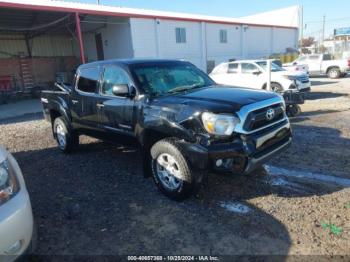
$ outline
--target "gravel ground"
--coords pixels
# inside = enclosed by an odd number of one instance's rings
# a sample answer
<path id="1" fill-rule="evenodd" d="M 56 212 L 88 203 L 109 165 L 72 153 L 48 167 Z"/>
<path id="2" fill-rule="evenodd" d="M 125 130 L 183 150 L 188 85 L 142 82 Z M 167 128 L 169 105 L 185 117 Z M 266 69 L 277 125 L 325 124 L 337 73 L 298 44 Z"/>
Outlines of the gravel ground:
<path id="1" fill-rule="evenodd" d="M 31 197 L 34 215 L 38 229 L 38 244 L 36 253 L 42 255 L 175 255 L 192 254 L 235 255 L 284 255 L 288 254 L 319 255 L 350 255 L 350 194 L 349 184 L 335 184 L 309 178 L 310 172 L 340 178 L 350 179 L 350 120 L 350 78 L 333 81 L 315 77 L 312 92 L 308 95 L 309 99 L 302 107 L 303 114 L 293 119 L 294 142 L 291 148 L 269 164 L 270 168 L 262 169 L 249 176 L 230 176 L 210 174 L 207 185 L 196 196 L 182 203 L 170 201 L 158 192 L 151 179 L 144 179 L 142 175 L 141 158 L 139 152 L 134 149 L 102 142 L 88 137 L 81 137 L 81 147 L 71 155 L 60 154 L 52 137 L 49 124 L 35 116 L 9 120 L 0 124 L 0 144 L 4 144 L 13 154 L 22 168 Z M 297 172 L 298 176 L 281 176 L 278 168 Z M 332 233 L 326 224 L 333 224 L 343 230 L 338 234 Z"/>

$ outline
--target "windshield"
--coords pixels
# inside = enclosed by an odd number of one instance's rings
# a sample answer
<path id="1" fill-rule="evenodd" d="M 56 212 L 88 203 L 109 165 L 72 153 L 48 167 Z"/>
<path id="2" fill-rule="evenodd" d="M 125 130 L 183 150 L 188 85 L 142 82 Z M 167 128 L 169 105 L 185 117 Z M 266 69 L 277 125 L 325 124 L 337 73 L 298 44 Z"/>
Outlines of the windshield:
<path id="1" fill-rule="evenodd" d="M 180 92 L 185 92 L 197 88 L 213 85 L 214 83 L 207 75 L 191 64 L 183 63 L 158 63 L 150 65 L 137 65 L 132 68 L 132 72 L 140 87 L 144 89 L 148 93 L 155 96 L 159 96 L 169 94 Z"/>
<path id="2" fill-rule="evenodd" d="M 284 71 L 286 70 L 276 64 L 272 62 L 271 65 L 271 71 L 274 72 Z M 255 63 L 257 64 L 261 67 L 266 71 L 267 66 L 267 62 L 265 61 L 260 61 Z"/>

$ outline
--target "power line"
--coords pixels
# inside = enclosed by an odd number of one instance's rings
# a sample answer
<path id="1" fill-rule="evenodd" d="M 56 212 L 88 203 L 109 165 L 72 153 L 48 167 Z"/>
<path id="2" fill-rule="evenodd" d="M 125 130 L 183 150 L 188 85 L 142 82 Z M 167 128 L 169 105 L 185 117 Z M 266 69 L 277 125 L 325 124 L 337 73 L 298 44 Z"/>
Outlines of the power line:
<path id="1" fill-rule="evenodd" d="M 340 21 L 346 20 L 350 20 L 350 17 L 342 17 L 344 18 L 339 18 L 327 19 L 327 22 Z M 316 23 L 323 23 L 323 20 L 319 20 L 317 21 L 309 21 L 305 22 L 305 24 Z"/>

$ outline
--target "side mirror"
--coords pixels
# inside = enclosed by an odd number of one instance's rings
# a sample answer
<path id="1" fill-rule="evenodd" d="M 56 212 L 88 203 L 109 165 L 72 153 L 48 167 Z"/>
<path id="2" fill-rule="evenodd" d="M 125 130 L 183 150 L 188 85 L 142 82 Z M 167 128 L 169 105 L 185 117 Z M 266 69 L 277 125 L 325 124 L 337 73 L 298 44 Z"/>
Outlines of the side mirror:
<path id="1" fill-rule="evenodd" d="M 123 96 L 125 97 L 129 95 L 129 86 L 126 84 L 118 84 L 113 86 L 112 91 L 113 95 L 118 96 Z"/>
<path id="2" fill-rule="evenodd" d="M 293 66 L 297 65 L 297 62 L 293 62 L 292 66 L 293 64 Z"/>
<path id="3" fill-rule="evenodd" d="M 257 76 L 261 74 L 262 72 L 260 70 L 256 70 L 252 72 L 253 75 L 257 75 Z"/>

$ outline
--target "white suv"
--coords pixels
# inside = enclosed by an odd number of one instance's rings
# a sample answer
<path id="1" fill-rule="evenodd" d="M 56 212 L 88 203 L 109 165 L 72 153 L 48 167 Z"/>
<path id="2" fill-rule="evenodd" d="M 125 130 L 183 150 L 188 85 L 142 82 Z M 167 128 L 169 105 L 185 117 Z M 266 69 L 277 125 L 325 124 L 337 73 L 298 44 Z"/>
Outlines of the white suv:
<path id="1" fill-rule="evenodd" d="M 267 81 L 267 60 L 243 60 L 227 63 L 223 63 L 214 68 L 210 76 L 213 80 L 219 84 L 230 85 L 259 89 L 265 89 Z M 271 64 L 271 87 L 273 91 L 280 92 L 290 90 L 309 91 L 311 86 L 308 75 L 304 72 L 288 71 L 273 63 Z"/>
<path id="2" fill-rule="evenodd" d="M 13 261 L 28 251 L 30 252 L 33 246 L 33 232 L 34 228 L 32 210 L 29 197 L 21 171 L 14 157 L 2 147 L 0 145 L 0 261 Z"/>

